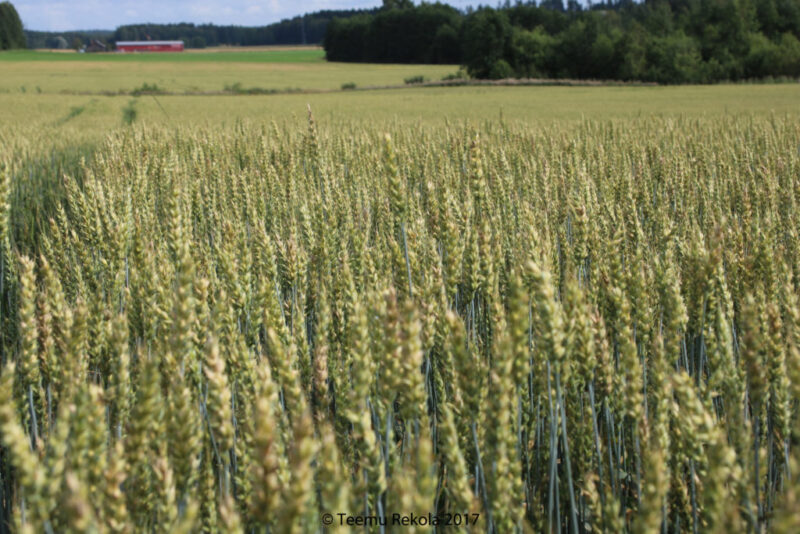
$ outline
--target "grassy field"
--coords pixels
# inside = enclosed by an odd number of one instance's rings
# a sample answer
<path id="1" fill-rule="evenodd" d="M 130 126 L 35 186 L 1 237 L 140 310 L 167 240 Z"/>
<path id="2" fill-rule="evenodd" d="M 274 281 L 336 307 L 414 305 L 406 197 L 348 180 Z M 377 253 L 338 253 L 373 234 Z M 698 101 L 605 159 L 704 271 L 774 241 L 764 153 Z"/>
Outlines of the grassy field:
<path id="1" fill-rule="evenodd" d="M 319 120 L 328 122 L 369 120 L 438 123 L 447 119 L 457 122 L 465 120 L 477 121 L 503 118 L 508 121 L 556 121 L 588 119 L 616 119 L 636 117 L 692 117 L 734 115 L 797 115 L 800 86 L 784 84 L 763 86 L 739 85 L 684 87 L 490 87 L 416 88 L 373 91 L 350 91 L 320 94 L 291 94 L 244 96 L 163 96 L 119 97 L 14 93 L 0 94 L 0 124 L 35 126 L 65 132 L 75 129 L 104 133 L 121 126 L 122 109 L 134 100 L 139 122 L 147 124 L 229 124 L 239 121 L 302 121 L 308 105 L 312 106 Z"/>
<path id="2" fill-rule="evenodd" d="M 171 92 L 218 92 L 231 85 L 240 84 L 244 88 L 277 89 L 340 89 L 344 83 L 354 83 L 358 86 L 402 85 L 406 78 L 420 75 L 435 81 L 456 71 L 457 66 L 341 64 L 324 62 L 324 51 L 317 49 L 278 49 L 264 50 L 137 54 L 85 54 L 29 51 L 0 53 L 0 93 L 74 93 L 129 92 L 145 83 L 157 85 L 160 89 Z"/>
<path id="3" fill-rule="evenodd" d="M 324 51 L 318 47 L 252 47 L 248 48 L 230 47 L 217 47 L 209 49 L 194 49 L 173 53 L 79 53 L 72 51 L 51 51 L 29 50 L 11 51 L 0 53 L 0 62 L 21 62 L 25 63 L 33 61 L 92 63 L 90 62 L 155 63 L 213 62 L 217 61 L 257 63 L 315 63 L 324 61 Z M 225 52 L 224 59 L 219 56 L 220 52 Z"/>
<path id="4" fill-rule="evenodd" d="M 325 62 L 320 48 L 281 48 L 246 50 L 224 48 L 175 54 L 87 54 L 29 51 L 0 53 L 0 121 L 66 125 L 61 119 L 80 108 L 75 123 L 99 127 L 105 122 L 113 128 L 120 109 L 128 104 L 129 97 L 111 98 L 106 93 L 130 93 L 146 84 L 170 93 L 215 93 L 236 86 L 241 90 L 284 91 L 339 91 L 343 84 L 354 83 L 357 88 L 402 85 L 405 79 L 416 75 L 435 81 L 457 70 L 457 66 L 346 64 Z M 643 114 L 694 116 L 733 113 L 793 112 L 800 101 L 800 84 L 738 85 L 668 87 L 504 87 L 416 88 L 409 90 L 339 92 L 332 95 L 237 95 L 237 99 L 195 96 L 180 98 L 166 96 L 138 98 L 141 117 L 151 122 L 216 122 L 259 117 L 284 118 L 303 113 L 308 103 L 318 110 L 318 116 L 430 119 L 475 119 L 500 118 L 530 120 L 630 117 Z"/>
<path id="5" fill-rule="evenodd" d="M 0 61 L 19 86 L 0 97 L 0 532 L 346 533 L 349 521 L 373 521 L 371 531 L 431 533 L 428 516 L 460 527 L 439 530 L 523 534 L 529 532 L 799 532 L 800 524 L 800 117 L 798 85 L 730 85 L 690 87 L 444 87 L 250 96 L 114 96 L 59 94 L 44 82 L 56 71 L 64 87 L 127 87 L 150 83 L 220 85 L 219 71 L 245 83 L 330 88 L 330 76 L 386 80 L 424 67 L 128 59 L 115 61 Z"/>

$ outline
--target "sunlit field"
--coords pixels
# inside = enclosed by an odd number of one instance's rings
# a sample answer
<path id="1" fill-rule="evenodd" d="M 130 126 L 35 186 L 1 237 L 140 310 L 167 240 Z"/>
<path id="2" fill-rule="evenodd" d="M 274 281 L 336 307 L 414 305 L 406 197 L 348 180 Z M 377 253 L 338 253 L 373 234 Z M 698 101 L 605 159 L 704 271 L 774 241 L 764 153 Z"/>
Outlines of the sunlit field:
<path id="1" fill-rule="evenodd" d="M 18 532 L 351 532 L 351 522 L 371 520 L 371 532 L 551 532 L 797 532 L 800 501 L 800 93 L 798 84 L 661 87 L 445 87 L 339 91 L 341 83 L 399 85 L 407 75 L 443 76 L 457 67 L 327 64 L 320 60 L 222 61 L 209 58 L 246 53 L 211 51 L 170 58 L 34 60 L 0 57 L 0 495 L 0 523 Z M 262 95 L 102 95 L 154 83 L 168 91 L 216 91 L 234 82 L 256 87 L 299 87 L 334 91 Z"/>
<path id="2" fill-rule="evenodd" d="M 321 94 L 231 95 L 202 96 L 148 95 L 139 96 L 63 95 L 12 92 L 0 94 L 0 123 L 7 125 L 34 125 L 56 134 L 81 136 L 103 134 L 122 125 L 122 109 L 135 102 L 138 123 L 171 125 L 188 124 L 230 124 L 238 120 L 261 122 L 289 120 L 302 121 L 309 104 L 320 121 L 356 120 L 434 123 L 491 120 L 538 122 L 658 117 L 689 118 L 742 115 L 752 116 L 770 114 L 796 116 L 800 99 L 800 85 L 734 85 L 679 87 L 489 87 L 411 88 L 385 90 L 343 91 Z"/>
<path id="3" fill-rule="evenodd" d="M 239 51 L 199 51 L 179 53 L 86 54 L 30 51 L 0 53 L 0 93 L 85 93 L 130 92 L 145 84 L 155 85 L 161 90 L 174 93 L 221 92 L 228 86 L 239 84 L 244 89 L 278 90 L 295 89 L 339 90 L 343 84 L 354 83 L 359 86 L 403 85 L 405 79 L 416 76 L 437 80 L 456 71 L 458 66 L 436 65 L 381 65 L 330 63 L 324 61 L 324 51 L 317 49 L 278 49 Z"/>

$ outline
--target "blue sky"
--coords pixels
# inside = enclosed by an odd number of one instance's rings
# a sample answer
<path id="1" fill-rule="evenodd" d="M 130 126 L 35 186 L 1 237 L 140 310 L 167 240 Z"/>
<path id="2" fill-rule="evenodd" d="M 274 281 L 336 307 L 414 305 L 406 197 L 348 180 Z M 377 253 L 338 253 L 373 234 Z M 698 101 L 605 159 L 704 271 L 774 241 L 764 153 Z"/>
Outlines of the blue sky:
<path id="1" fill-rule="evenodd" d="M 25 29 L 47 31 L 62 31 L 84 29 L 113 29 L 120 25 L 133 23 L 152 22 L 160 23 L 183 22 L 249 25 L 264 25 L 307 12 L 325 9 L 343 9 L 372 7 L 382 4 L 381 0 L 171 0 L 59 0 L 11 0 L 19 13 Z M 481 3 L 467 0 L 450 0 L 446 2 L 460 8 Z"/>

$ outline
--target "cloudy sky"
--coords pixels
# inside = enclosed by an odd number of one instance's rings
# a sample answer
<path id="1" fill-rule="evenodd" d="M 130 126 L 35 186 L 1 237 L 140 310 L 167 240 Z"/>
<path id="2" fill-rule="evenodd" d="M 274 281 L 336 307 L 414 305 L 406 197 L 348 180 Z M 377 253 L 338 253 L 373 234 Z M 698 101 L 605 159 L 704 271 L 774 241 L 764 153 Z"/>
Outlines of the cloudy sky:
<path id="1" fill-rule="evenodd" d="M 381 0 L 165 0 L 74 0 L 70 1 L 38 0 L 11 0 L 19 13 L 26 30 L 61 31 L 83 29 L 113 29 L 122 24 L 149 22 L 163 23 L 174 22 L 184 22 L 247 25 L 264 25 L 300 14 L 325 9 L 341 9 L 373 7 L 382 4 Z M 469 0 L 447 0 L 452 6 L 461 7 L 482 3 Z"/>

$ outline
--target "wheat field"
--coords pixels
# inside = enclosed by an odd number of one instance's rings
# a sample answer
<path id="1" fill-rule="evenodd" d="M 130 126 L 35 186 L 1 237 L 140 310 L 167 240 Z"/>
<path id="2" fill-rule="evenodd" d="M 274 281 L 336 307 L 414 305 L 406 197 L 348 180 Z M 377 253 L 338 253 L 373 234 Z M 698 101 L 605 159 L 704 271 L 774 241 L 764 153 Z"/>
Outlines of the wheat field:
<path id="1" fill-rule="evenodd" d="M 374 86 L 403 85 L 405 78 L 419 76 L 436 81 L 459 70 L 457 65 L 360 64 L 327 62 L 321 49 L 294 47 L 290 49 L 278 47 L 260 48 L 233 47 L 217 49 L 187 51 L 183 53 L 131 54 L 114 53 L 82 54 L 71 52 L 20 51 L 0 52 L 0 94 L 58 95 L 63 94 L 95 94 L 133 91 L 144 83 L 157 86 L 160 91 L 177 94 L 192 93 L 217 93 L 238 82 L 243 88 L 257 88 L 261 90 L 339 90 L 342 84 L 353 83 L 359 87 Z"/>
<path id="2" fill-rule="evenodd" d="M 800 123 L 793 114 L 593 119 L 540 125 L 499 120 L 470 124 L 419 124 L 357 120 L 325 124 L 310 113 L 292 126 L 247 121 L 223 127 L 138 125 L 117 129 L 92 151 L 61 152 L 64 162 L 34 157 L 53 141 L 12 127 L 0 133 L 0 350 L 0 532 L 245 532 L 249 533 L 368 532 L 797 532 L 799 525 L 800 275 Z"/>

